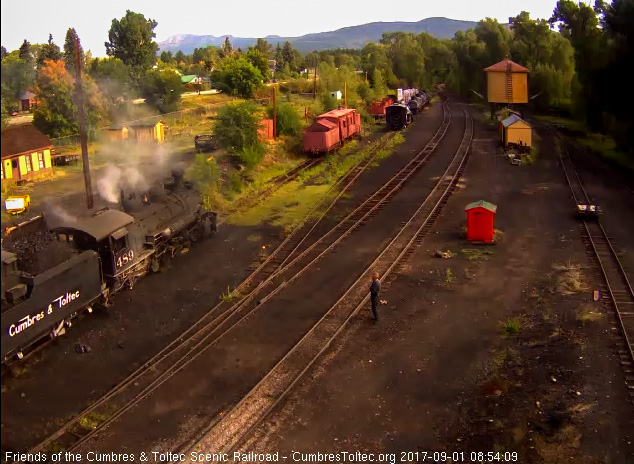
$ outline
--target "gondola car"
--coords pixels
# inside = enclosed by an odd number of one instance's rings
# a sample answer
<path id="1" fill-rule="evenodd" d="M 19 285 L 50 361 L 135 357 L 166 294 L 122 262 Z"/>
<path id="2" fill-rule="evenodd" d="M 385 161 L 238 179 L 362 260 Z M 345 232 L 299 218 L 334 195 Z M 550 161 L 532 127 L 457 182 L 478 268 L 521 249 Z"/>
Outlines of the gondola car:
<path id="1" fill-rule="evenodd" d="M 386 108 L 386 122 L 388 130 L 399 130 L 404 128 L 408 126 L 412 121 L 412 113 L 410 109 L 407 105 L 403 104 L 395 104 Z"/>
<path id="2" fill-rule="evenodd" d="M 175 172 L 171 181 L 158 188 L 143 192 L 121 192 L 123 210 L 104 208 L 87 217 L 71 218 L 51 228 L 42 215 L 8 230 L 3 240 L 2 259 L 2 309 L 1 313 L 2 339 L 2 362 L 4 363 L 14 355 L 21 359 L 23 351 L 45 336 L 57 337 L 69 326 L 72 318 L 86 309 L 90 312 L 95 305 L 109 305 L 112 295 L 124 288 L 132 288 L 136 280 L 150 271 L 157 272 L 166 261 L 198 239 L 211 234 L 216 228 L 216 214 L 203 208 L 198 194 L 182 178 L 182 174 Z"/>

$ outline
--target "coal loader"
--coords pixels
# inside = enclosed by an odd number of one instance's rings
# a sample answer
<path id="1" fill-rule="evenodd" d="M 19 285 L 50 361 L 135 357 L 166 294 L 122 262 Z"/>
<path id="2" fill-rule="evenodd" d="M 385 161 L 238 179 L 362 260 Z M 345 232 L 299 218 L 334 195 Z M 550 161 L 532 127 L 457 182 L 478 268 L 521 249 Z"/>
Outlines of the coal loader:
<path id="1" fill-rule="evenodd" d="M 71 324 L 71 319 L 83 311 L 91 312 L 94 306 L 110 306 L 112 295 L 125 288 L 132 288 L 136 280 L 151 271 L 157 272 L 164 268 L 175 255 L 188 248 L 196 241 L 216 232 L 216 213 L 205 209 L 198 194 L 189 182 L 183 180 L 182 172 L 173 171 L 170 179 L 145 191 L 121 191 L 121 209 L 104 208 L 85 217 L 69 218 L 51 228 L 43 214 L 7 229 L 2 244 L 2 315 L 2 364 L 14 357 L 22 358 L 24 351 L 43 338 L 60 336 Z"/>

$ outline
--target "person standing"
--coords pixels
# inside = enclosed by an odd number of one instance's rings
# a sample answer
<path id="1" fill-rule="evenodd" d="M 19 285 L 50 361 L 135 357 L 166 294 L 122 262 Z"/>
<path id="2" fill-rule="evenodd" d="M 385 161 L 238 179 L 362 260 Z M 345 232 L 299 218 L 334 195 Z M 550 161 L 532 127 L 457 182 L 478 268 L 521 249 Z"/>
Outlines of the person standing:
<path id="1" fill-rule="evenodd" d="M 371 304 L 372 311 L 375 321 L 378 321 L 378 313 L 377 309 L 379 301 L 379 296 L 381 289 L 381 283 L 379 279 L 379 275 L 376 271 L 372 276 L 372 281 L 370 286 L 370 290 Z"/>

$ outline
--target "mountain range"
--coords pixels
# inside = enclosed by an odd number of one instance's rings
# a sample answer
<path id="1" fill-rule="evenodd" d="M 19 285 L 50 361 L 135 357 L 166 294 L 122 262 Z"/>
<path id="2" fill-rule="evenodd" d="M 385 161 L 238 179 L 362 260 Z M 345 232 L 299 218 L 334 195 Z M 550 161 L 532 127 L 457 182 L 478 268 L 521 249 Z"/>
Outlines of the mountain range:
<path id="1" fill-rule="evenodd" d="M 463 21 L 440 17 L 434 17 L 415 22 L 376 22 L 342 28 L 334 31 L 308 34 L 297 37 L 284 37 L 273 35 L 264 38 L 274 46 L 278 43 L 291 42 L 294 47 L 302 52 L 327 49 L 348 48 L 362 48 L 367 42 L 379 42 L 383 33 L 400 31 L 416 33 L 427 32 L 440 39 L 453 37 L 457 31 L 464 30 L 475 27 L 477 23 L 472 21 Z M 227 36 L 180 34 L 171 37 L 159 43 L 160 51 L 181 51 L 190 55 L 194 49 L 210 45 L 221 46 Z M 228 35 L 234 48 L 246 48 L 256 43 L 257 38 L 249 38 L 235 37 Z"/>

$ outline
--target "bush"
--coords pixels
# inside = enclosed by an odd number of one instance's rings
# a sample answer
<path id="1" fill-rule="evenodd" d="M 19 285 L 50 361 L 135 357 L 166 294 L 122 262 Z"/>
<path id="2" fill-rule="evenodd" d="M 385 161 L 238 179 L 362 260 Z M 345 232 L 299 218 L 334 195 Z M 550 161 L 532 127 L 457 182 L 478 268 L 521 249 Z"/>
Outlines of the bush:
<path id="1" fill-rule="evenodd" d="M 282 135 L 297 136 L 301 134 L 301 123 L 300 118 L 293 106 L 287 103 L 277 104 L 276 120 L 277 128 L 277 134 Z M 266 110 L 267 116 L 269 119 L 273 119 L 273 107 L 269 106 Z"/>
<path id="2" fill-rule="evenodd" d="M 204 195 L 210 193 L 217 188 L 220 177 L 220 170 L 214 158 L 209 159 L 203 154 L 197 154 L 193 162 L 188 169 L 186 173 L 186 178 L 192 182 L 200 193 Z"/>
<path id="3" fill-rule="evenodd" d="M 241 152 L 245 146 L 259 145 L 258 132 L 259 119 L 256 112 L 256 107 L 252 104 L 248 102 L 231 104 L 221 108 L 218 114 L 218 118 L 213 130 L 215 136 L 220 146 L 231 150 L 237 153 Z"/>
<path id="4" fill-rule="evenodd" d="M 237 193 L 241 193 L 243 189 L 244 186 L 242 177 L 238 171 L 233 171 L 229 176 L 228 180 L 229 182 L 229 187 L 231 191 Z"/>
<path id="5" fill-rule="evenodd" d="M 263 146 L 259 143 L 249 145 L 245 146 L 239 153 L 238 151 L 238 157 L 242 164 L 243 164 L 248 168 L 252 168 L 256 166 L 262 159 L 264 155 L 264 150 Z"/>
<path id="6" fill-rule="evenodd" d="M 328 93 L 323 93 L 320 97 L 325 112 L 327 112 L 338 108 L 338 100 L 333 96 Z"/>

